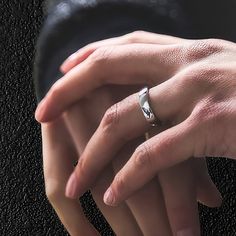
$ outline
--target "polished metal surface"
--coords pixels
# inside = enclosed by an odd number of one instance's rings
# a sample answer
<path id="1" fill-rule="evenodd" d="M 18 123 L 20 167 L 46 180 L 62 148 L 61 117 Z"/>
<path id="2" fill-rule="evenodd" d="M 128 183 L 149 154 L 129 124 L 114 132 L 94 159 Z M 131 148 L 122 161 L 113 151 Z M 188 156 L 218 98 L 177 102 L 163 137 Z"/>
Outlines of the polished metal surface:
<path id="1" fill-rule="evenodd" d="M 152 126 L 156 126 L 157 124 L 157 118 L 154 113 L 150 105 L 149 100 L 149 91 L 148 87 L 144 87 L 144 88 L 140 90 L 138 96 L 139 94 L 139 103 L 142 111 L 146 119 Z"/>

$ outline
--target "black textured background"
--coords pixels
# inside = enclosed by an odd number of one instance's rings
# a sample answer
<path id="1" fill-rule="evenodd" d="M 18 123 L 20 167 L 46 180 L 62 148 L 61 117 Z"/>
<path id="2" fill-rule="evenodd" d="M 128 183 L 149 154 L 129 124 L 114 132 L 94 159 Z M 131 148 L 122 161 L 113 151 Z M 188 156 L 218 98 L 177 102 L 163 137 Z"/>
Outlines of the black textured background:
<path id="1" fill-rule="evenodd" d="M 30 0 L 32 1 L 16 0 L 1 0 L 0 3 L 0 235 L 6 236 L 29 235 L 35 236 L 54 235 L 62 236 L 67 234 L 47 200 L 45 195 L 42 168 L 41 147 L 40 128 L 34 119 L 34 111 L 36 107 L 36 101 L 32 77 L 33 62 L 35 50 L 35 44 L 39 33 L 43 18 L 42 5 L 42 1 Z M 219 209 L 210 209 L 200 206 L 202 227 L 202 235 L 217 236 L 236 235 L 236 165 L 233 161 L 221 159 L 209 160 L 210 172 L 214 181 L 219 188 L 224 198 L 223 206 Z M 103 235 L 112 235 L 97 212 L 88 196 L 82 200 L 91 221 L 95 223 L 98 228 L 103 231 Z M 229 22 L 227 24 L 232 24 L 231 31 L 224 32 L 222 27 L 215 27 L 221 32 L 221 36 L 234 40 L 235 32 L 235 22 Z M 223 12 L 220 16 L 224 17 Z M 212 20 L 211 24 L 215 24 Z"/>

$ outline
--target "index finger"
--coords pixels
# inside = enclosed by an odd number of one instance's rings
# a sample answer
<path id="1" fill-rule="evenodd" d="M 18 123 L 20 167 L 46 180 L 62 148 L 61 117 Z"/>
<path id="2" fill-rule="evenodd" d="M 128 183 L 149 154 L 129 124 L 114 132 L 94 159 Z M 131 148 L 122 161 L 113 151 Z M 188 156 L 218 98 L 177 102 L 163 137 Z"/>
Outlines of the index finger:
<path id="1" fill-rule="evenodd" d="M 42 103 L 38 107 L 36 111 L 35 118 L 40 122 L 48 122 L 54 119 L 70 106 L 86 95 L 90 92 L 99 87 L 109 84 L 125 85 L 130 84 L 145 84 L 151 86 L 161 83 L 164 81 L 169 79 L 180 67 L 181 48 L 179 44 L 167 45 L 139 44 L 132 44 L 130 45 L 123 45 L 100 48 L 93 53 L 84 61 L 69 72 L 52 86 Z"/>

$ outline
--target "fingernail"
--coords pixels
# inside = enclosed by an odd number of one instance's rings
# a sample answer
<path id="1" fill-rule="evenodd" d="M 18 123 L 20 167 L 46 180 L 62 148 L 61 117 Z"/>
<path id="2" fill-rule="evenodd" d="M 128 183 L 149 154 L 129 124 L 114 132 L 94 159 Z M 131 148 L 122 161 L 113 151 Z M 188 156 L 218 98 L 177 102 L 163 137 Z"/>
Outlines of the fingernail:
<path id="1" fill-rule="evenodd" d="M 40 122 L 43 116 L 44 111 L 45 107 L 44 104 L 46 99 L 44 99 L 46 98 L 42 99 L 40 103 L 39 103 L 35 112 L 35 119 L 39 122 Z"/>
<path id="2" fill-rule="evenodd" d="M 111 188 L 107 188 L 109 189 L 105 192 L 104 196 L 104 200 L 105 204 L 112 206 L 114 203 L 114 195 Z"/>
<path id="3" fill-rule="evenodd" d="M 77 196 L 77 180 L 75 172 L 73 173 L 72 174 L 69 179 L 66 186 L 66 193 L 65 193 L 68 198 L 70 198 L 75 199 Z"/>
<path id="4" fill-rule="evenodd" d="M 194 234 L 192 230 L 193 229 L 188 228 L 186 229 L 184 229 L 177 232 L 177 236 L 194 236 Z"/>

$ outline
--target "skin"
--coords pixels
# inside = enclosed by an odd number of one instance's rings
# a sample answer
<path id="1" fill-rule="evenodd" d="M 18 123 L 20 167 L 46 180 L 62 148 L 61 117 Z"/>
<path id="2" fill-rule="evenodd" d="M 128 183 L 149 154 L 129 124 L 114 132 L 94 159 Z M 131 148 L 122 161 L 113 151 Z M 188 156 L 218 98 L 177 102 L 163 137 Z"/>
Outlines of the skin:
<path id="1" fill-rule="evenodd" d="M 114 173 L 118 172 L 111 185 L 104 197 L 105 202 L 110 205 L 116 205 L 125 200 L 127 205 L 136 216 L 136 222 L 141 228 L 144 235 L 156 235 L 156 228 L 164 231 L 159 235 L 168 235 L 171 227 L 172 235 L 200 235 L 196 199 L 210 206 L 220 206 L 221 198 L 209 177 L 204 159 L 194 159 L 200 157 L 209 155 L 207 144 L 203 141 L 210 141 L 209 134 L 211 123 L 211 118 L 216 118 L 214 102 L 221 105 L 220 99 L 227 98 L 227 93 L 219 93 L 220 89 L 232 88 L 218 78 L 235 77 L 235 70 L 227 66 L 235 57 L 235 44 L 223 41 L 211 40 L 192 41 L 144 32 L 137 32 L 125 36 L 94 43 L 78 51 L 62 65 L 61 70 L 66 73 L 64 77 L 54 84 L 44 100 L 39 106 L 36 112 L 36 119 L 42 123 L 42 127 L 46 127 L 62 115 L 68 128 L 77 152 L 81 154 L 79 161 L 67 184 L 66 195 L 73 200 L 95 184 L 97 177 L 106 172 L 106 168 L 111 162 L 114 169 Z M 104 107 L 104 113 L 96 116 L 96 124 L 89 134 L 84 133 L 79 137 L 87 137 L 84 141 L 77 136 L 88 122 L 90 115 L 81 123 L 76 120 L 80 112 L 76 112 L 77 107 L 87 107 L 88 97 L 95 97 L 98 90 L 99 99 L 107 93 L 112 94 L 112 99 Z M 156 130 L 151 130 L 143 116 L 138 105 L 137 93 L 133 93 L 145 84 L 152 88 L 150 93 L 153 109 L 163 124 Z M 138 217 L 137 210 L 148 191 L 157 196 L 159 205 L 154 208 L 157 212 L 164 208 L 157 216 L 163 221 L 158 228 L 156 222 L 146 228 L 154 231 L 145 233 L 146 217 Z M 133 154 L 125 150 L 128 143 L 133 143 L 136 147 Z M 140 139 L 147 130 L 153 137 L 146 141 Z M 111 174 L 102 189 L 100 195 L 114 178 Z M 123 150 L 125 154 L 123 161 L 115 157 Z M 124 85 L 129 88 L 126 93 L 122 94 Z M 64 178 L 64 184 L 69 176 L 70 168 Z M 151 184 L 151 188 L 144 189 L 147 183 Z M 228 63 L 221 63 L 223 57 Z M 218 73 L 225 71 L 225 77 Z M 49 130 L 45 128 L 46 138 Z M 148 223 L 153 218 L 148 214 L 149 218 Z M 76 127 L 79 122 L 82 127 Z M 215 126 L 217 120 L 213 119 Z M 99 104 L 99 109 L 104 106 Z M 159 187 L 155 188 L 157 182 Z M 219 137 L 218 133 L 215 138 Z"/>
<path id="2" fill-rule="evenodd" d="M 73 165 L 86 144 L 91 134 L 94 130 L 93 126 L 96 126 L 96 120 L 100 115 L 94 113 L 102 111 L 86 109 L 88 102 L 93 104 L 97 108 L 96 99 L 92 99 L 93 101 L 84 102 L 84 106 L 80 103 L 69 113 L 55 121 L 42 125 L 43 152 L 44 164 L 44 171 L 46 191 L 49 200 L 56 211 L 62 222 L 71 235 L 99 235 L 87 221 L 82 212 L 78 199 L 68 199 L 64 194 L 65 186 L 70 174 L 73 170 Z M 161 228 L 160 232 L 164 235 L 170 235 L 170 229 L 167 217 L 163 217 L 166 215 L 162 197 L 153 181 L 145 187 L 135 196 L 128 201 L 129 204 L 122 204 L 114 209 L 104 204 L 102 198 L 105 191 L 114 176 L 115 170 L 122 164 L 121 161 L 126 162 L 127 154 L 130 155 L 141 140 L 137 140 L 119 152 L 119 158 L 113 165 L 109 165 L 103 172 L 91 189 L 93 197 L 98 206 L 117 235 L 143 235 L 142 232 L 146 235 L 153 235 L 151 224 L 154 224 L 154 220 L 147 222 L 146 219 L 149 212 L 154 218 L 161 220 L 156 225 L 160 224 Z M 71 136 L 66 126 L 67 120 L 71 120 L 69 125 L 75 132 L 73 133 L 74 137 Z M 142 198 L 147 198 L 148 194 L 154 196 L 146 205 Z M 105 99 L 104 108 L 106 105 L 109 99 Z M 75 139 L 77 142 L 77 146 L 74 145 Z M 97 117 L 92 120 L 91 117 Z M 133 216 L 130 212 L 135 213 Z M 99 91 L 96 93 L 99 95 Z"/>

